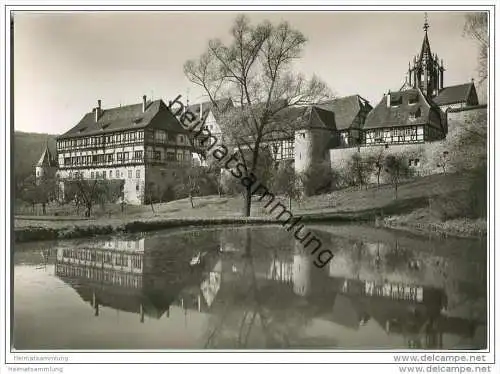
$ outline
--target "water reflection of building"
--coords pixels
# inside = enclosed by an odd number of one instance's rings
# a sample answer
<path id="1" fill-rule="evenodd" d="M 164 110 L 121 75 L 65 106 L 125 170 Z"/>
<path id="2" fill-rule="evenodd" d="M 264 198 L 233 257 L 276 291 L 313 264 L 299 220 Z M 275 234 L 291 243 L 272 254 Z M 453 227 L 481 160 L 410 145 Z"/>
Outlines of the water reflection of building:
<path id="1" fill-rule="evenodd" d="M 244 246 L 256 240 L 243 235 L 241 240 L 231 240 L 231 250 L 225 250 L 211 239 L 198 238 L 209 249 L 201 265 L 189 268 L 189 257 L 179 259 L 179 252 L 171 253 L 160 245 L 156 252 L 151 250 L 147 241 L 128 242 L 124 241 L 103 242 L 84 248 L 58 250 L 55 273 L 74 287 L 82 298 L 93 306 L 97 315 L 101 306 L 138 313 L 144 321 L 144 314 L 156 318 L 165 315 L 173 304 L 186 311 L 216 315 L 225 310 L 248 312 L 258 302 L 267 313 L 280 313 L 284 310 L 299 311 L 311 319 L 326 321 L 353 331 L 363 329 L 366 324 L 376 324 L 381 334 L 403 336 L 410 347 L 437 348 L 442 346 L 443 334 L 448 333 L 468 337 L 473 331 L 473 321 L 447 317 L 441 313 L 447 299 L 444 291 L 416 283 L 411 279 L 407 282 L 378 280 L 366 271 L 355 273 L 353 262 L 380 257 L 383 263 L 391 253 L 386 245 L 357 246 L 348 261 L 340 255 L 340 261 L 322 269 L 315 267 L 311 255 L 296 248 L 286 251 L 280 249 L 248 252 Z M 348 272 L 338 265 L 346 262 Z M 288 318 L 281 315 L 274 320 L 282 320 Z M 200 246 L 194 241 L 195 252 Z"/>
<path id="2" fill-rule="evenodd" d="M 296 249 L 287 253 L 279 252 L 271 252 L 267 257 L 267 272 L 264 276 L 260 270 L 255 272 L 256 281 L 263 292 L 271 291 L 282 307 L 291 307 L 301 305 L 298 299 L 303 298 L 307 301 L 314 318 L 326 320 L 356 331 L 371 321 L 380 327 L 380 331 L 386 334 L 403 336 L 408 346 L 415 348 L 439 348 L 443 346 L 443 334 L 450 334 L 470 338 L 473 333 L 474 321 L 449 317 L 444 314 L 447 304 L 447 298 L 444 290 L 430 287 L 425 284 L 419 284 L 415 277 L 393 276 L 395 280 L 389 281 L 376 275 L 382 267 L 385 272 L 391 269 L 400 273 L 408 272 L 408 264 L 412 256 L 397 244 L 395 249 L 386 243 L 364 243 L 356 242 L 349 258 L 340 257 L 324 270 L 313 266 L 312 256 Z M 222 259 L 221 290 L 228 288 L 226 282 L 237 280 L 226 275 L 226 270 L 243 268 L 240 257 L 223 255 Z M 252 260 L 257 268 L 262 268 L 256 262 L 263 261 L 259 256 Z M 225 292 L 219 292 L 218 298 L 226 298 Z M 238 252 L 233 244 L 231 253 Z M 364 269 L 360 271 L 362 261 Z M 272 281 L 273 286 L 265 281 Z"/>
<path id="3" fill-rule="evenodd" d="M 177 272 L 153 258 L 151 251 L 145 251 L 145 238 L 137 240 L 119 240 L 97 241 L 85 247 L 63 248 L 58 249 L 55 267 L 55 274 L 64 281 L 70 284 L 78 293 L 82 299 L 90 303 L 98 317 L 100 307 L 104 306 L 123 311 L 138 313 L 142 323 L 145 315 L 159 319 L 164 313 L 168 311 L 171 303 L 175 300 L 184 280 L 177 279 Z M 184 272 L 188 277 L 189 273 Z"/>

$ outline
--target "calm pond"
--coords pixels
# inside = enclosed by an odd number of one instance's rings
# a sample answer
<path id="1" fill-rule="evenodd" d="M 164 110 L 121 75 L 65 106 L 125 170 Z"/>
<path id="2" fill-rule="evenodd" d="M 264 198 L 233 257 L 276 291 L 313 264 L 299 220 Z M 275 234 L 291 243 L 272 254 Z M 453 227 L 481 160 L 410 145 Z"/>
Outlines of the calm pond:
<path id="1" fill-rule="evenodd" d="M 486 240 L 458 239 L 440 239 L 360 226 L 330 226 L 307 226 L 335 256 L 322 269 L 315 266 L 314 259 L 291 234 L 277 226 L 171 230 L 115 237 L 17 244 L 14 252 L 13 343 L 16 349 L 271 349 L 279 348 L 298 349 L 455 349 L 486 348 L 487 274 Z"/>

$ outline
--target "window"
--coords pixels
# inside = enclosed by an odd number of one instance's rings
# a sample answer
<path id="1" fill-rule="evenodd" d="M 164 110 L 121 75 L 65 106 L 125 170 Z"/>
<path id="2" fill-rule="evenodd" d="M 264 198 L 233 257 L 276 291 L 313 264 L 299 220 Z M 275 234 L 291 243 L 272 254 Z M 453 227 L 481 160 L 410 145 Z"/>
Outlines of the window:
<path id="1" fill-rule="evenodd" d="M 123 158 L 125 162 L 129 161 L 129 152 L 124 152 L 123 154 Z"/>
<path id="2" fill-rule="evenodd" d="M 115 264 L 119 266 L 128 266 L 128 256 L 121 254 L 122 255 L 117 255 L 115 259 Z"/>
<path id="3" fill-rule="evenodd" d="M 112 163 L 113 161 L 113 154 L 108 154 L 106 155 L 107 161 L 108 163 Z"/>
<path id="4" fill-rule="evenodd" d="M 91 172 L 91 179 L 94 179 L 94 172 Z"/>
<path id="5" fill-rule="evenodd" d="M 397 106 L 402 104 L 402 96 L 400 95 L 391 95 L 390 100 L 390 106 Z"/>
<path id="6" fill-rule="evenodd" d="M 112 178 L 112 170 L 109 170 L 109 178 Z"/>
<path id="7" fill-rule="evenodd" d="M 179 141 L 180 143 L 184 143 L 184 136 L 183 135 L 179 135 Z"/>
<path id="8" fill-rule="evenodd" d="M 173 161 L 177 160 L 175 158 L 175 153 L 173 152 L 167 152 L 167 161 Z"/>
<path id="9" fill-rule="evenodd" d="M 134 159 L 138 160 L 142 160 L 143 156 L 143 151 L 134 151 Z"/>
<path id="10" fill-rule="evenodd" d="M 138 134 L 138 139 L 143 139 L 144 137 L 144 132 L 142 131 L 140 131 L 136 134 Z"/>
<path id="11" fill-rule="evenodd" d="M 102 174 L 103 179 L 106 179 L 106 171 L 103 171 Z"/>
<path id="12" fill-rule="evenodd" d="M 140 190 L 140 186 L 138 182 L 136 185 L 136 191 L 139 191 Z"/>
<path id="13" fill-rule="evenodd" d="M 131 179 L 132 179 L 132 170 L 128 170 L 128 178 Z"/>
<path id="14" fill-rule="evenodd" d="M 294 141 L 292 140 L 287 140 L 283 142 L 282 147 L 282 158 L 285 159 L 289 159 L 294 157 Z"/>
<path id="15" fill-rule="evenodd" d="M 117 160 L 118 162 L 122 162 L 123 160 L 123 152 L 119 152 L 115 155 L 117 155 Z"/>
<path id="16" fill-rule="evenodd" d="M 154 160 L 161 160 L 161 152 L 159 151 L 154 151 Z"/>
<path id="17" fill-rule="evenodd" d="M 140 174 L 140 170 L 136 170 L 136 178 L 140 178 L 141 177 Z"/>
<path id="18" fill-rule="evenodd" d="M 164 143 L 166 140 L 166 134 L 165 130 L 155 130 L 154 133 L 154 138 L 155 142 L 157 142 Z"/>
<path id="19" fill-rule="evenodd" d="M 120 173 L 118 169 L 115 171 L 115 178 L 119 178 L 120 177 Z"/>
<path id="20" fill-rule="evenodd" d="M 409 95 L 408 102 L 409 104 L 413 104 L 418 103 L 418 96 L 416 95 L 411 95 L 410 97 Z"/>

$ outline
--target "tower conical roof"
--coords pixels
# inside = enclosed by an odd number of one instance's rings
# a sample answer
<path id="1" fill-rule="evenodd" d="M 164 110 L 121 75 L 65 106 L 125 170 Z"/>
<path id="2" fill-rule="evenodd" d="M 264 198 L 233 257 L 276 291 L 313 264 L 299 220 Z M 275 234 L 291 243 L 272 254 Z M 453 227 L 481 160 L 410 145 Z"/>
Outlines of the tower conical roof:
<path id="1" fill-rule="evenodd" d="M 428 33 L 427 31 L 429 27 L 428 21 L 427 18 L 427 12 L 425 15 L 425 20 L 423 28 L 425 33 L 423 41 L 419 58 L 419 62 L 421 63 L 425 60 L 427 62 L 431 60 L 432 60 L 432 54 L 428 37 Z"/>
<path id="2" fill-rule="evenodd" d="M 421 49 L 420 56 L 420 58 L 419 58 L 421 62 L 424 60 L 428 60 L 432 59 L 432 55 L 429 41 L 427 33 L 427 31 L 426 30 L 425 34 Z"/>
<path id="3" fill-rule="evenodd" d="M 53 158 L 49 149 L 48 146 L 46 146 L 36 166 L 49 167 L 53 167 L 58 166 L 56 162 Z"/>

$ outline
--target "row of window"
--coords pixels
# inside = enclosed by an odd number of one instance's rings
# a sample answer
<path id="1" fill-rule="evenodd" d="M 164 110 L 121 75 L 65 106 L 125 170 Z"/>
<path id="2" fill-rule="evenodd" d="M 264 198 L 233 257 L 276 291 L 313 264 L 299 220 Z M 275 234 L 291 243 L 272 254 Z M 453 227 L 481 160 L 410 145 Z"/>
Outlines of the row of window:
<path id="1" fill-rule="evenodd" d="M 416 126 L 412 126 L 414 127 L 394 128 L 389 130 L 383 129 L 379 129 L 367 132 L 366 135 L 366 143 L 397 143 L 414 142 L 418 140 L 422 140 L 424 139 L 419 139 Z"/>
<path id="2" fill-rule="evenodd" d="M 188 139 L 184 135 L 180 134 L 179 135 L 175 134 L 170 134 L 170 135 L 164 130 L 158 129 L 153 130 L 155 131 L 147 131 L 146 134 L 146 140 L 149 141 L 154 141 L 155 143 L 159 143 L 176 142 L 176 137 L 180 144 L 184 144 L 188 143 Z"/>
<path id="3" fill-rule="evenodd" d="M 95 146 L 102 146 L 108 144 L 129 143 L 143 140 L 144 136 L 144 132 L 142 131 L 123 132 L 112 134 L 78 138 L 75 139 L 61 140 L 57 142 L 58 149 L 70 149 L 82 147 Z"/>
<path id="4" fill-rule="evenodd" d="M 81 156 L 67 157 L 64 158 L 64 166 L 77 165 L 87 165 L 107 163 L 114 163 L 114 153 L 110 153 L 108 154 L 102 154 Z M 116 162 L 126 162 L 130 160 L 130 154 L 133 152 L 116 152 Z M 143 151 L 141 150 L 139 151 L 134 151 L 132 160 L 138 161 L 142 161 L 143 157 Z"/>
<path id="5" fill-rule="evenodd" d="M 129 265 L 129 259 L 133 267 L 138 269 L 142 269 L 142 256 L 136 254 L 114 253 L 106 252 L 95 250 L 85 250 L 63 249 L 63 258 L 68 259 L 74 259 L 94 262 L 98 264 L 101 263 L 113 265 L 113 264 L 121 267 L 125 267 Z"/>
<path id="6" fill-rule="evenodd" d="M 108 154 L 88 155 L 84 156 L 64 157 L 64 165 L 67 166 L 96 165 L 105 163 L 110 164 L 115 162 L 115 153 L 110 153 Z M 155 150 L 148 150 L 146 153 L 146 160 L 163 161 L 182 161 L 190 159 L 190 152 L 181 152 L 167 151 L 164 158 L 162 158 L 162 152 Z M 130 160 L 139 162 L 143 161 L 143 150 L 130 152 L 116 152 L 116 163 L 128 163 Z M 129 158 L 132 154 L 132 159 Z"/>
<path id="7" fill-rule="evenodd" d="M 105 171 L 107 170 L 101 171 L 91 171 L 89 175 L 90 179 L 106 179 L 119 178 L 123 179 L 127 176 L 128 179 L 132 179 L 134 177 L 133 170 L 128 170 L 126 175 L 124 172 L 117 169 L 113 175 L 113 170 Z M 85 174 L 82 172 L 73 172 L 75 173 L 69 172 L 69 179 L 75 178 L 76 179 L 81 178 L 85 178 Z M 135 178 L 140 179 L 141 177 L 141 170 L 137 169 L 135 172 Z"/>
<path id="8" fill-rule="evenodd" d="M 109 283 L 126 287 L 137 288 L 142 287 L 142 277 L 143 276 L 129 273 L 118 273 L 111 270 L 73 266 L 64 264 L 56 264 L 56 275 L 60 276 L 79 277 L 106 283 Z"/>

